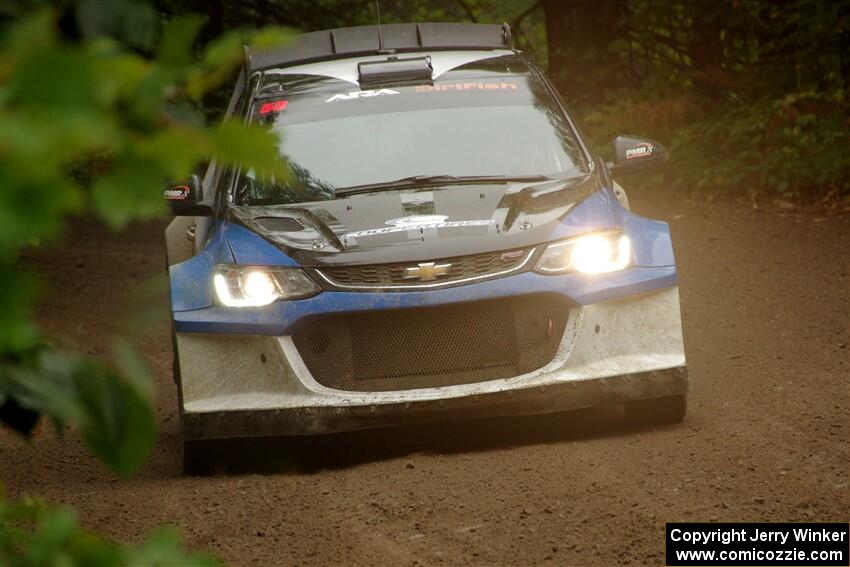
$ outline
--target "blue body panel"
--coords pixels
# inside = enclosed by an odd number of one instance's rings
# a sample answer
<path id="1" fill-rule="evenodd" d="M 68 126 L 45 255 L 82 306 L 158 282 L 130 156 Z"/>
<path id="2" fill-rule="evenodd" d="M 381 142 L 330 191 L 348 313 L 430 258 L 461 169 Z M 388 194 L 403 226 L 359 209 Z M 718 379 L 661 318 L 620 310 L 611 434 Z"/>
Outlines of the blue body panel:
<path id="1" fill-rule="evenodd" d="M 224 223 L 226 236 L 235 257 L 235 263 L 242 265 L 267 266 L 288 266 L 297 267 L 298 263 L 262 237 L 242 226 L 231 223 Z"/>
<path id="2" fill-rule="evenodd" d="M 572 274 L 557 276 L 546 276 L 531 272 L 459 287 L 418 292 L 324 292 L 307 299 L 279 302 L 260 308 L 231 308 L 216 306 L 200 310 L 176 312 L 174 316 L 177 331 L 199 333 L 231 333 L 283 336 L 305 319 L 319 314 L 433 306 L 536 293 L 552 292 L 561 294 L 574 304 L 587 304 L 623 297 L 676 285 L 676 272 L 674 267 L 655 268 L 633 268 L 601 278 Z"/>
<path id="3" fill-rule="evenodd" d="M 189 260 L 169 267 L 169 272 L 172 310 L 176 313 L 181 311 L 205 308 L 213 305 L 212 290 L 212 271 L 216 264 L 234 262 L 230 247 L 225 236 L 225 223 L 216 223 L 211 230 L 207 244 L 202 251 Z"/>
<path id="4" fill-rule="evenodd" d="M 552 234 L 549 242 L 577 236 L 592 231 L 622 228 L 633 242 L 634 265 L 645 267 L 671 266 L 675 265 L 668 223 L 642 217 L 623 208 L 611 189 L 605 189 L 594 193 L 581 203 L 573 208 Z"/>
<path id="5" fill-rule="evenodd" d="M 677 277 L 668 223 L 643 218 L 624 209 L 610 190 L 606 189 L 595 193 L 570 211 L 552 234 L 550 242 L 596 230 L 622 228 L 633 242 L 634 266 L 620 272 L 593 276 L 579 274 L 543 275 L 532 272 L 455 287 L 425 291 L 385 292 L 324 292 L 307 299 L 279 302 L 260 308 L 230 308 L 212 305 L 211 271 L 217 263 L 237 263 L 245 265 L 297 266 L 295 261 L 266 240 L 241 226 L 224 221 L 217 223 L 204 250 L 189 261 L 174 266 L 170 269 L 172 309 L 177 332 L 285 335 L 305 319 L 325 313 L 366 311 L 450 304 L 533 293 L 559 293 L 572 304 L 583 305 L 620 298 L 677 285 Z"/>
<path id="6" fill-rule="evenodd" d="M 622 227 L 622 213 L 627 211 L 619 206 L 618 200 L 605 190 L 601 190 L 593 193 L 571 209 L 564 219 L 551 234 L 548 240 L 553 241 L 569 238 L 593 231 L 609 229 L 616 229 Z"/>

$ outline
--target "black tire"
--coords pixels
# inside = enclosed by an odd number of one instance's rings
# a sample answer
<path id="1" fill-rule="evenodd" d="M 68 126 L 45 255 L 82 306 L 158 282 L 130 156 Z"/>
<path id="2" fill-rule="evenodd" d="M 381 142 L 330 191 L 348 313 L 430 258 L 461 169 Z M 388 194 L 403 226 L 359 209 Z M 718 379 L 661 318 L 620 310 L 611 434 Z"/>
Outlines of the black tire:
<path id="1" fill-rule="evenodd" d="M 184 474 L 194 476 L 207 476 L 217 473 L 221 467 L 222 463 L 219 452 L 216 447 L 216 442 L 209 440 L 183 440 L 182 445 L 182 466 Z"/>
<path id="2" fill-rule="evenodd" d="M 687 393 L 669 396 L 635 401 L 625 403 L 625 414 L 627 422 L 636 425 L 655 425 L 681 423 L 687 414 Z"/>
<path id="3" fill-rule="evenodd" d="M 177 344 L 175 323 L 172 316 L 171 321 L 171 331 L 172 353 L 172 376 L 174 383 L 178 386 L 178 390 L 180 390 L 181 386 L 179 356 Z M 182 406 L 182 399 L 181 401 L 181 408 Z"/>
<path id="4" fill-rule="evenodd" d="M 180 372 L 179 361 L 176 349 L 176 343 L 173 350 L 172 375 L 173 381 L 179 388 L 181 383 L 180 376 Z"/>

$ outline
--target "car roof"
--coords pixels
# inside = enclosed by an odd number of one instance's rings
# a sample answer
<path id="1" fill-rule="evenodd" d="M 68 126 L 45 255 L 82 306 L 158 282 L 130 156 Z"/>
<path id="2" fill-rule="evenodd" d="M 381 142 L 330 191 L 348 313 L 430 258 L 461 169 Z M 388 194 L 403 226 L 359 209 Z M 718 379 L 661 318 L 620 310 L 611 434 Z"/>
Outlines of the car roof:
<path id="1" fill-rule="evenodd" d="M 299 35 L 292 42 L 280 47 L 268 49 L 261 49 L 245 46 L 246 68 L 249 76 L 257 71 L 360 56 L 424 51 L 513 49 L 510 27 L 506 24 L 499 25 L 459 23 L 406 23 L 395 24 L 360 26 L 318 31 Z"/>

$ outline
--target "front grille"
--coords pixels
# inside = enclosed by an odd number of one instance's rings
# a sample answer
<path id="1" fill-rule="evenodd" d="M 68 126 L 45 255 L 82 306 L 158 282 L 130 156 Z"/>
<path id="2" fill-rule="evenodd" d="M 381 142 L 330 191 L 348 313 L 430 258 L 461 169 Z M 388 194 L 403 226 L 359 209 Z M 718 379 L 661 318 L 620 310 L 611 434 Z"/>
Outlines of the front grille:
<path id="1" fill-rule="evenodd" d="M 257 217 L 253 219 L 260 227 L 271 232 L 299 232 L 304 228 L 300 221 L 291 217 Z"/>
<path id="2" fill-rule="evenodd" d="M 502 251 L 433 260 L 434 265 L 451 264 L 448 272 L 434 280 L 424 282 L 416 278 L 406 278 L 408 268 L 416 268 L 419 263 L 410 261 L 394 263 L 353 266 L 338 266 L 324 267 L 318 270 L 329 282 L 332 287 L 346 287 L 372 289 L 386 287 L 413 287 L 420 286 L 424 283 L 434 283 L 446 285 L 471 278 L 481 279 L 498 275 L 504 272 L 512 273 L 525 265 L 528 256 L 533 250 L 516 249 L 508 251 Z"/>
<path id="3" fill-rule="evenodd" d="M 308 369 L 319 383 L 330 388 L 351 391 L 390 391 L 473 383 L 517 376 L 537 369 L 552 361 L 563 334 L 569 307 L 558 295 L 538 294 L 495 300 L 489 300 L 455 305 L 393 310 L 328 316 L 311 322 L 294 335 L 293 340 Z"/>

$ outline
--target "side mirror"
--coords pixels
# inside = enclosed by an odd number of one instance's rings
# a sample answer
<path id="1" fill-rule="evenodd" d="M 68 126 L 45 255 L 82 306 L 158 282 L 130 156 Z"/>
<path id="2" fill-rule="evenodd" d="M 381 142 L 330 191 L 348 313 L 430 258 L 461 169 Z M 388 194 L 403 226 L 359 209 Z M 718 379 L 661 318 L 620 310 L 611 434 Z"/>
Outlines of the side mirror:
<path id="1" fill-rule="evenodd" d="M 212 216 L 212 206 L 202 203 L 203 197 L 203 191 L 200 179 L 197 175 L 194 175 L 187 180 L 175 183 L 168 186 L 165 190 L 163 195 L 175 216 Z"/>
<path id="2" fill-rule="evenodd" d="M 621 135 L 614 140 L 614 161 L 609 167 L 612 173 L 619 173 L 634 172 L 664 164 L 669 158 L 669 153 L 663 145 L 651 139 Z"/>

